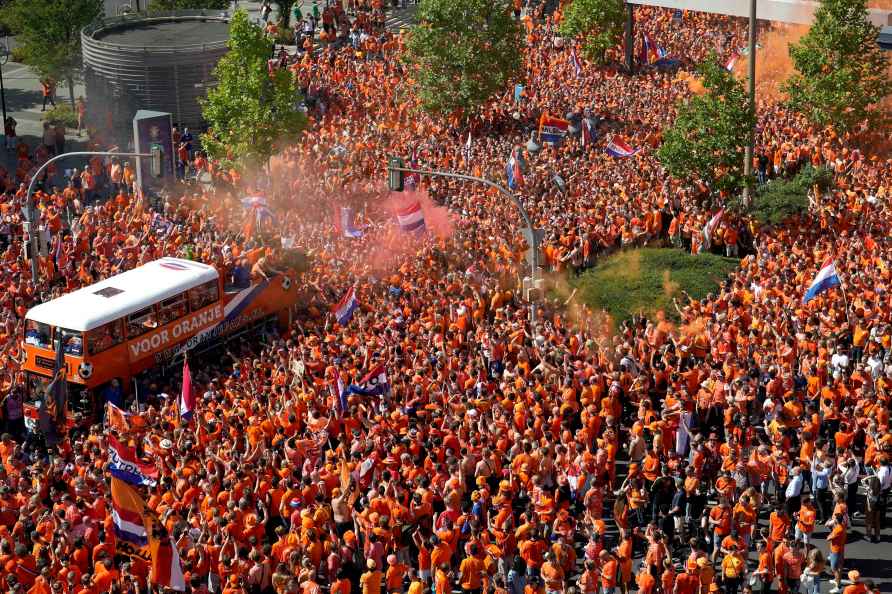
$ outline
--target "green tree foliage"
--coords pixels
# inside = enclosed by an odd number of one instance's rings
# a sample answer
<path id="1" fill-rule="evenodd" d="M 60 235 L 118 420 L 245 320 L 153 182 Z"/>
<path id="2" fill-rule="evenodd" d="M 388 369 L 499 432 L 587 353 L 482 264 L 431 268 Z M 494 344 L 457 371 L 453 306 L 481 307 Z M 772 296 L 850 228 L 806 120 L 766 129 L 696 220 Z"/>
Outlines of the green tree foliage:
<path id="1" fill-rule="evenodd" d="M 101 15 L 103 10 L 103 0 L 14 0 L 3 6 L 0 18 L 15 34 L 21 57 L 43 78 L 66 82 L 73 106 L 74 98 L 74 82 L 81 76 L 81 29 Z"/>
<path id="2" fill-rule="evenodd" d="M 277 25 L 286 33 L 290 27 L 291 19 L 295 0 L 273 0 L 278 9 L 278 14 Z"/>
<path id="3" fill-rule="evenodd" d="M 231 3 L 230 0 L 152 0 L 149 4 L 149 11 L 156 11 L 181 10 L 196 9 L 202 9 L 225 10 L 229 8 Z"/>
<path id="4" fill-rule="evenodd" d="M 743 165 L 745 147 L 749 133 L 755 126 L 755 116 L 742 83 L 717 63 L 716 56 L 712 55 L 697 68 L 706 92 L 701 95 L 691 97 L 687 102 L 679 105 L 677 118 L 672 127 L 665 131 L 662 145 L 658 152 L 658 157 L 663 166 L 675 177 L 687 181 L 698 178 L 708 182 L 713 190 L 737 191 L 744 186 Z"/>
<path id="5" fill-rule="evenodd" d="M 869 21 L 865 0 L 822 0 L 809 31 L 798 43 L 790 46 L 789 52 L 797 72 L 788 79 L 783 88 L 789 97 L 788 104 L 820 125 L 833 125 L 839 132 L 848 130 L 865 119 L 881 115 L 870 107 L 892 92 L 892 82 L 888 77 L 888 58 L 877 42 L 879 29 Z"/>
<path id="6" fill-rule="evenodd" d="M 832 185 L 833 175 L 831 171 L 824 167 L 815 168 L 809 164 L 791 179 L 777 179 L 759 188 L 751 204 L 747 206 L 739 200 L 732 202 L 731 206 L 735 211 L 752 217 L 762 224 L 776 225 L 792 217 L 802 215 L 808 210 L 808 195 L 816 186 L 819 191 L 824 191 Z"/>
<path id="7" fill-rule="evenodd" d="M 217 82 L 202 102 L 203 114 L 209 128 L 202 140 L 210 155 L 238 168 L 258 167 L 282 147 L 294 142 L 306 125 L 306 117 L 299 108 L 300 99 L 293 73 L 286 69 L 276 70 L 272 76 L 268 75 L 267 61 L 271 54 L 274 41 L 256 24 L 251 22 L 246 12 L 238 10 L 230 22 L 229 52 L 220 60 L 213 72 Z"/>
<path id="8" fill-rule="evenodd" d="M 622 250 L 599 261 L 597 265 L 575 278 L 571 275 L 568 279 L 571 286 L 579 289 L 580 299 L 594 309 L 606 311 L 611 317 L 615 328 L 623 321 L 640 314 L 655 320 L 657 312 L 662 311 L 670 320 L 678 321 L 679 317 L 672 302 L 674 298 L 680 299 L 686 293 L 695 299 L 702 299 L 710 293 L 714 293 L 729 273 L 738 267 L 739 261 L 733 258 L 727 258 L 708 253 L 693 255 L 683 250 L 668 248 L 643 248 L 628 250 Z"/>
<path id="9" fill-rule="evenodd" d="M 522 62 L 522 38 L 519 23 L 511 17 L 511 4 L 506 0 L 422 0 L 416 13 L 418 24 L 411 29 L 407 47 L 407 61 L 416 67 L 412 74 L 418 94 L 426 111 L 442 115 L 460 111 L 470 111 L 484 103 L 495 94 L 504 91 L 509 81 L 518 75 Z"/>
<path id="10" fill-rule="evenodd" d="M 583 53 L 588 59 L 605 63 L 607 50 L 617 45 L 623 33 L 624 21 L 624 5 L 622 0 L 574 0 L 566 9 L 560 27 L 561 34 L 570 37 L 581 37 Z"/>

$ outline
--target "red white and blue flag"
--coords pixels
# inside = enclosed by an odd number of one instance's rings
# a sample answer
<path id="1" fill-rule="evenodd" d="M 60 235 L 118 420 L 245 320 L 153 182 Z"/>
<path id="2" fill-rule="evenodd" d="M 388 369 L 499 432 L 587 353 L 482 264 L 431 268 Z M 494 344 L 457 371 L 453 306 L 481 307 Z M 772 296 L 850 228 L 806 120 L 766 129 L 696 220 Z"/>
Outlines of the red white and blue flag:
<path id="1" fill-rule="evenodd" d="M 363 238 L 363 233 L 361 230 L 354 228 L 354 212 L 352 208 L 348 207 L 341 207 L 339 220 L 342 236 L 346 238 Z"/>
<path id="2" fill-rule="evenodd" d="M 595 133 L 591 119 L 585 117 L 582 122 L 581 130 L 580 143 L 583 148 L 589 147 L 594 144 L 595 137 Z"/>
<path id="3" fill-rule="evenodd" d="M 412 204 L 402 209 L 397 212 L 397 217 L 400 228 L 403 232 L 422 234 L 425 230 L 425 222 L 420 203 L 421 202 L 417 201 Z"/>
<path id="4" fill-rule="evenodd" d="M 618 136 L 614 136 L 608 144 L 606 150 L 612 157 L 629 157 L 635 155 L 639 149 L 634 149 L 622 138 Z"/>
<path id="5" fill-rule="evenodd" d="M 330 386 L 330 390 L 337 403 L 338 413 L 342 416 L 347 411 L 348 405 L 347 397 L 349 395 L 342 379 L 340 371 L 336 366 L 334 370 L 335 376 L 334 381 L 331 382 Z"/>
<path id="6" fill-rule="evenodd" d="M 524 179 L 521 164 L 521 160 L 513 152 L 506 165 L 507 186 L 512 190 L 516 189 L 524 184 Z"/>
<path id="7" fill-rule="evenodd" d="M 140 547 L 148 545 L 148 536 L 144 520 L 144 514 L 145 504 L 137 492 L 130 486 L 123 481 L 113 476 L 111 480 L 112 516 L 116 536 L 120 539 Z"/>
<path id="8" fill-rule="evenodd" d="M 358 307 L 359 303 L 355 293 L 355 287 L 350 287 L 337 304 L 331 308 L 339 325 L 344 326 L 351 320 L 353 314 Z"/>
<path id="9" fill-rule="evenodd" d="M 354 393 L 365 396 L 369 396 L 385 394 L 389 391 L 389 382 L 384 364 L 378 364 L 373 368 L 360 380 L 358 384 L 351 384 L 346 388 L 345 393 L 349 395 Z"/>
<path id="10" fill-rule="evenodd" d="M 739 52 L 735 51 L 731 55 L 724 65 L 724 67 L 727 71 L 731 72 L 733 71 L 737 61 L 740 56 Z"/>
<path id="11" fill-rule="evenodd" d="M 152 487 L 156 485 L 159 476 L 158 469 L 153 465 L 139 460 L 135 450 L 119 442 L 114 436 L 108 436 L 109 452 L 109 472 L 115 477 L 131 485 Z"/>
<path id="12" fill-rule="evenodd" d="M 148 541 L 151 558 L 151 582 L 157 586 L 183 592 L 186 588 L 185 578 L 182 569 L 181 561 L 176 546 L 167 530 L 159 520 L 151 514 L 146 514 L 146 525 L 148 529 Z"/>
<path id="13" fill-rule="evenodd" d="M 803 298 L 803 305 L 821 293 L 831 288 L 841 285 L 841 280 L 835 268 L 835 260 L 831 258 L 827 258 L 811 283 Z"/>
<path id="14" fill-rule="evenodd" d="M 710 249 L 712 237 L 723 217 L 725 210 L 723 207 L 714 215 L 709 220 L 704 227 L 703 232 L 704 245 L 707 250 Z"/>
<path id="15" fill-rule="evenodd" d="M 582 67 L 579 59 L 576 52 L 575 47 L 572 47 L 570 54 L 570 61 L 574 68 L 575 75 L 577 78 L 581 76 L 582 71 Z"/>
<path id="16" fill-rule="evenodd" d="M 539 134 L 541 142 L 548 142 L 554 144 L 558 144 L 566 137 L 570 121 L 552 116 L 545 112 L 540 116 L 539 129 Z"/>
<path id="17" fill-rule="evenodd" d="M 641 53 L 640 58 L 640 62 L 644 64 L 653 64 L 663 59 L 669 54 L 654 42 L 653 42 L 647 33 L 644 33 Z"/>
<path id="18" fill-rule="evenodd" d="M 191 419 L 194 412 L 195 404 L 195 398 L 193 390 L 191 374 L 187 359 L 184 358 L 182 384 L 180 397 L 178 402 L 179 406 L 179 412 L 181 419 L 187 421 Z"/>

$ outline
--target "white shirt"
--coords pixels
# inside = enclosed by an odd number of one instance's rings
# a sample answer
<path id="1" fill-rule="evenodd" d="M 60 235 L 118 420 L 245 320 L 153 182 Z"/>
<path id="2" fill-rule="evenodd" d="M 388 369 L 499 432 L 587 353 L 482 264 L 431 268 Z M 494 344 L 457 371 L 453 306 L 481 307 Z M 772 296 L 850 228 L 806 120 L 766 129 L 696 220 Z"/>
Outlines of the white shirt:
<path id="1" fill-rule="evenodd" d="M 786 498 L 796 497 L 800 495 L 802 490 L 804 480 L 801 473 L 791 477 L 786 488 L 785 493 Z"/>
<path id="2" fill-rule="evenodd" d="M 839 371 L 843 371 L 847 369 L 849 365 L 849 359 L 848 355 L 841 353 L 836 353 L 832 355 L 831 362 L 831 367 Z"/>
<path id="3" fill-rule="evenodd" d="M 886 490 L 892 487 L 892 468 L 888 465 L 881 465 L 877 472 L 877 477 L 879 478 L 881 490 Z"/>
<path id="4" fill-rule="evenodd" d="M 859 472 L 857 463 L 847 468 L 841 462 L 838 466 L 838 469 L 841 474 L 846 485 L 850 485 L 857 482 Z"/>

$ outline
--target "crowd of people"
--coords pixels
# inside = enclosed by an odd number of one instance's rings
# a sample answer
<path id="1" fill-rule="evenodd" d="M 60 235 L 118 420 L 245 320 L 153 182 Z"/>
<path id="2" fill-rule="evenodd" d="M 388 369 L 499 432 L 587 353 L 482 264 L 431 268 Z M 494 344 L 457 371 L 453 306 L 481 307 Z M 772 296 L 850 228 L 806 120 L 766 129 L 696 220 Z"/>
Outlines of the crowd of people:
<path id="1" fill-rule="evenodd" d="M 524 92 L 518 101 L 510 88 L 465 123 L 433 120 L 414 109 L 399 33 L 367 52 L 331 45 L 291 63 L 309 105 L 310 126 L 299 143 L 275 159 L 264 192 L 277 221 L 259 235 L 245 235 L 240 198 L 259 189 L 200 155 L 192 166 L 212 172 L 217 189 L 181 185 L 160 203 L 137 198 L 123 163 L 90 162 L 88 179 L 115 189 L 102 200 L 81 183 L 38 191 L 33 200 L 54 241 L 35 285 L 21 247 L 25 182 L 43 156 L 25 146 L 17 172 L 7 172 L 0 202 L 3 282 L 0 298 L 0 392 L 5 432 L 0 439 L 0 586 L 9 592 L 85 594 L 161 591 L 146 559 L 119 551 L 109 493 L 108 436 L 130 444 L 162 475 L 143 495 L 178 549 L 188 591 L 217 593 L 508 594 L 688 594 L 764 592 L 819 594 L 824 582 L 848 594 L 880 591 L 846 556 L 846 545 L 860 532 L 878 542 L 892 479 L 888 401 L 892 387 L 889 184 L 892 160 L 857 152 L 851 139 L 813 126 L 780 104 L 760 104 L 757 151 L 765 178 L 781 177 L 804 161 L 833 169 L 834 187 L 812 195 L 808 214 L 769 228 L 727 213 L 705 243 L 701 231 L 727 198 L 668 178 L 653 155 L 661 133 L 692 86 L 674 71 L 647 67 L 633 75 L 585 63 L 577 75 L 565 44 L 554 43 L 560 13 L 526 12 Z M 174 401 L 179 379 L 160 377 L 130 409 L 143 420 L 128 434 L 100 424 L 78 429 L 49 449 L 23 424 L 22 322 L 30 306 L 161 256 L 175 255 L 213 264 L 225 274 L 278 254 L 272 236 L 311 255 L 312 267 L 294 280 L 303 297 L 293 326 L 279 335 L 231 346 L 222 358 L 203 362 L 193 375 L 198 395 L 194 420 L 181 422 Z M 598 115 L 600 136 L 592 148 L 573 139 L 523 155 L 527 170 L 517 193 L 544 236 L 543 267 L 551 274 L 591 266 L 607 253 L 630 246 L 662 243 L 693 251 L 742 252 L 741 264 L 704 300 L 677 295 L 677 318 L 612 320 L 584 308 L 544 304 L 534 324 L 519 284 L 526 266 L 518 216 L 500 195 L 470 184 L 422 178 L 409 199 L 383 192 L 387 156 L 413 154 L 420 165 L 502 179 L 509 154 L 526 142 L 540 115 L 586 111 Z M 714 51 L 728 56 L 741 37 L 736 19 L 638 6 L 636 22 L 686 68 Z M 406 237 L 393 223 L 395 205 L 421 199 L 430 233 Z M 846 284 L 802 305 L 802 296 L 818 267 L 832 257 Z M 351 393 L 342 406 L 338 386 L 354 384 L 380 364 L 388 382 L 373 394 Z M 354 286 L 361 307 L 342 327 L 329 311 L 347 289 Z M 626 159 L 603 152 L 607 134 L 620 134 L 639 151 Z M 351 208 L 362 237 L 348 236 L 333 222 L 341 208 Z"/>

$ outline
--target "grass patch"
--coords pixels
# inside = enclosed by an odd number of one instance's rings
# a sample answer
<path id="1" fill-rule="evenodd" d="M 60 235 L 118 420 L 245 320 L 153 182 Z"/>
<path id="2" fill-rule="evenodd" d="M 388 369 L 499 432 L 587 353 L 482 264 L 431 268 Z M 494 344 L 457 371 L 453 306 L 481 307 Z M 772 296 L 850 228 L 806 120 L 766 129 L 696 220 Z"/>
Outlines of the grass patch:
<path id="1" fill-rule="evenodd" d="M 739 260 L 708 254 L 692 255 L 682 250 L 667 248 L 643 248 L 618 252 L 576 278 L 570 280 L 571 286 L 579 288 L 579 297 L 593 309 L 607 311 L 615 325 L 637 313 L 643 313 L 651 318 L 659 311 L 663 311 L 668 319 L 678 321 L 678 316 L 672 304 L 673 297 L 680 297 L 683 290 L 696 299 L 701 299 L 711 292 L 715 292 L 730 272 L 737 268 Z"/>

